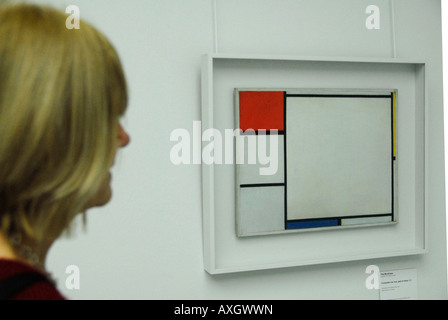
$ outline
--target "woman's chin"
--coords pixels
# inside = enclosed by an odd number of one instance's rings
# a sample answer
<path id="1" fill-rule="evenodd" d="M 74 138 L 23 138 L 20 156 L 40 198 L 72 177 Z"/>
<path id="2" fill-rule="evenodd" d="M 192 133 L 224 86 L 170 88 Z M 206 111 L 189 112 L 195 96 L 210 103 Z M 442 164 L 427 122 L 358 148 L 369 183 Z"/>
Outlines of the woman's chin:
<path id="1" fill-rule="evenodd" d="M 110 201 L 112 197 L 111 180 L 111 176 L 109 173 L 109 175 L 102 187 L 101 187 L 97 193 L 91 200 L 89 203 L 89 208 L 96 207 L 100 207 L 105 205 L 110 202 Z"/>
<path id="2" fill-rule="evenodd" d="M 92 207 L 100 207 L 105 205 L 109 203 L 112 197 L 112 192 L 110 188 L 109 188 L 108 192 L 104 192 L 102 195 L 95 199 L 94 200 L 92 204 Z"/>

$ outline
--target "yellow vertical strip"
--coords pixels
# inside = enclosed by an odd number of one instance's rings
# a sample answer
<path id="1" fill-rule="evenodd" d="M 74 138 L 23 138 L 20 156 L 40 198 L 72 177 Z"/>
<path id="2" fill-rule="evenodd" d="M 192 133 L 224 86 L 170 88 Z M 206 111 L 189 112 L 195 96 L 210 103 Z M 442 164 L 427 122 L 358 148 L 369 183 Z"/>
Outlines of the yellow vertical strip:
<path id="1" fill-rule="evenodd" d="M 393 95 L 393 111 L 392 109 L 393 115 L 393 156 L 396 157 L 396 92 L 394 92 Z"/>

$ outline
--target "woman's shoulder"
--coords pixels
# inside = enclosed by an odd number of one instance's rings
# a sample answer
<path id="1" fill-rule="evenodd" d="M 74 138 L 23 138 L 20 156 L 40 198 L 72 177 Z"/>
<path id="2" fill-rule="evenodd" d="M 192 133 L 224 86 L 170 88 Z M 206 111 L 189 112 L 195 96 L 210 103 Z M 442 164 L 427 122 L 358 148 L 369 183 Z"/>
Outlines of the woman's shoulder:
<path id="1" fill-rule="evenodd" d="M 44 273 L 33 267 L 27 264 L 17 260 L 0 259 L 0 299 L 21 300 L 65 300 L 65 298 L 57 289 Z"/>

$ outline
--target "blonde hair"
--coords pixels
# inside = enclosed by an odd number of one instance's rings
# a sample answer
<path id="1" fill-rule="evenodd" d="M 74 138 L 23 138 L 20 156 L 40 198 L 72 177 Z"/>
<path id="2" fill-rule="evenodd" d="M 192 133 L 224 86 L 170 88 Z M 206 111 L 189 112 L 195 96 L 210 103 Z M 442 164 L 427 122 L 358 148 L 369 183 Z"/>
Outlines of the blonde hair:
<path id="1" fill-rule="evenodd" d="M 16 5 L 6 5 L 0 9 L 0 230 L 6 233 L 17 232 L 27 236 L 36 241 L 57 237 L 68 228 L 74 216 L 86 210 L 91 199 L 98 191 L 112 164 L 117 144 L 118 119 L 125 111 L 127 104 L 127 93 L 125 79 L 117 53 L 108 40 L 92 26 L 82 21 L 79 30 L 67 30 L 65 23 L 68 15 L 51 8 L 33 5 L 20 4 Z"/>

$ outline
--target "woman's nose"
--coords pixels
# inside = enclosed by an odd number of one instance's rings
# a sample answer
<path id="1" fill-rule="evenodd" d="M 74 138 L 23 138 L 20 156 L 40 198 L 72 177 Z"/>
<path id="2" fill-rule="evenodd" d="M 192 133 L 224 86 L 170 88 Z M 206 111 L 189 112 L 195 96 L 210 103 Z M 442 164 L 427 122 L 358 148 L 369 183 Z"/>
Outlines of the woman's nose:
<path id="1" fill-rule="evenodd" d="M 121 147 L 122 148 L 127 146 L 130 142 L 130 138 L 129 134 L 125 131 L 121 124 L 119 124 L 118 131 L 119 147 Z"/>

